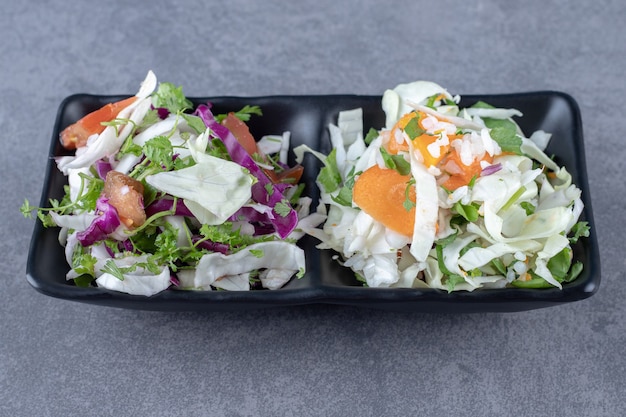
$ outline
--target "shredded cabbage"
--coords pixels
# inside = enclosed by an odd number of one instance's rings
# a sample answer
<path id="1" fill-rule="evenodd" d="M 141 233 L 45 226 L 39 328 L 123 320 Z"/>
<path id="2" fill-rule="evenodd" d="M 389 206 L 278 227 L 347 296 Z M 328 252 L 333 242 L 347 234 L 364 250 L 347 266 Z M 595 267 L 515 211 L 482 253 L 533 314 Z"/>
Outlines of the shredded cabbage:
<path id="1" fill-rule="evenodd" d="M 90 133 L 85 145 L 77 147 L 75 155 L 57 158 L 57 166 L 68 178 L 67 194 L 61 202 L 53 201 L 50 209 L 39 208 L 38 214 L 46 226 L 60 226 L 59 242 L 65 246 L 66 259 L 71 268 L 66 277 L 77 285 L 92 285 L 135 295 L 150 296 L 170 288 L 201 290 L 221 289 L 226 290 L 279 289 L 295 276 L 301 277 L 305 272 L 304 252 L 295 244 L 308 230 L 317 227 L 326 217 L 310 212 L 311 198 L 299 197 L 298 177 L 280 177 L 284 173 L 290 174 L 287 158 L 290 145 L 290 132 L 264 137 L 256 145 L 260 152 L 251 154 L 239 143 L 241 139 L 218 120 L 228 115 L 213 115 L 210 103 L 199 105 L 196 110 L 180 89 L 169 83 L 158 83 L 155 75 L 150 71 L 131 104 L 119 111 L 114 120 L 101 120 L 107 126 L 99 133 Z M 243 121 L 262 112 L 257 106 L 246 106 L 234 115 Z M 81 126 L 82 120 L 68 127 Z"/>
<path id="2" fill-rule="evenodd" d="M 296 245 L 281 241 L 263 242 L 251 245 L 235 253 L 227 255 L 215 252 L 204 255 L 199 261 L 195 269 L 195 274 L 185 276 L 181 281 L 182 288 L 205 289 L 224 279 L 224 277 L 239 277 L 243 274 L 248 274 L 254 271 L 267 270 L 289 271 L 288 276 L 283 274 L 283 284 L 296 273 L 304 271 L 305 265 L 304 251 Z"/>
<path id="3" fill-rule="evenodd" d="M 293 150 L 300 160 L 305 152 L 311 152 L 326 165 L 317 180 L 321 193 L 317 214 L 326 219 L 321 228 L 306 228 L 306 232 L 320 241 L 318 249 L 338 251 L 341 264 L 353 270 L 357 278 L 370 287 L 425 287 L 453 291 L 516 286 L 528 288 L 561 287 L 580 273 L 580 265 L 573 267 L 570 234 L 572 230 L 585 230 L 586 223 L 578 221 L 583 209 L 580 189 L 575 186 L 566 168 L 559 166 L 543 152 L 551 135 L 539 130 L 527 138 L 512 118 L 524 116 L 519 110 L 495 108 L 482 101 L 466 109 L 458 108 L 459 96 L 452 97 L 444 88 L 434 83 L 419 81 L 385 91 L 381 103 L 386 116 L 385 126 L 366 145 L 363 136 L 362 110 L 353 108 L 339 113 L 337 125 L 329 125 L 332 152 L 327 156 L 303 146 Z M 413 233 L 409 236 L 399 235 L 374 214 L 368 213 L 369 206 L 359 207 L 352 194 L 361 174 L 375 165 L 406 175 L 408 164 L 410 179 L 406 184 L 405 210 L 415 209 Z M 371 196 L 385 208 L 385 196 Z M 415 191 L 415 202 L 408 199 L 409 191 Z M 341 178 L 328 174 L 337 171 Z"/>

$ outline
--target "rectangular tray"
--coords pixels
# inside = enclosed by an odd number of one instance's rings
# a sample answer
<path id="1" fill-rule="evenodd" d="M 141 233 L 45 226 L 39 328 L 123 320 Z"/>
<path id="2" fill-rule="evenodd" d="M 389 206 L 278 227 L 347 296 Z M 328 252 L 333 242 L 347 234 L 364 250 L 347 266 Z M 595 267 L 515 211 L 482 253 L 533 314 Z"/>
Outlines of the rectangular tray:
<path id="1" fill-rule="evenodd" d="M 574 257 L 585 265 L 582 273 L 575 281 L 564 285 L 563 289 L 498 289 L 448 293 L 440 290 L 424 289 L 363 288 L 349 269 L 340 266 L 332 258 L 333 252 L 316 250 L 317 240 L 307 236 L 298 243 L 306 253 L 307 273 L 300 279 L 293 279 L 281 289 L 272 291 L 210 291 L 204 292 L 169 290 L 150 297 L 136 296 L 100 288 L 79 288 L 64 279 L 69 267 L 65 261 L 63 247 L 58 243 L 58 228 L 45 229 L 38 220 L 34 226 L 27 265 L 27 280 L 38 291 L 51 297 L 120 308 L 168 311 L 196 310 L 201 311 L 226 311 L 321 303 L 348 305 L 399 311 L 455 313 L 521 311 L 552 306 L 588 298 L 596 292 L 600 283 L 600 261 L 586 172 L 582 127 L 578 106 L 572 97 L 561 92 L 546 91 L 511 94 L 464 96 L 460 106 L 465 107 L 481 100 L 498 107 L 519 109 L 524 115 L 518 122 L 527 135 L 538 129 L 554 134 L 545 153 L 555 156 L 556 163 L 566 166 L 581 191 L 585 208 L 580 219 L 587 221 L 591 228 L 590 237 L 581 239 L 573 248 Z M 384 126 L 381 96 L 333 95 L 307 96 L 221 97 L 190 99 L 196 104 L 211 102 L 215 113 L 240 110 L 246 104 L 261 106 L 263 117 L 252 117 L 249 125 L 254 137 L 291 131 L 292 148 L 304 143 L 326 154 L 331 150 L 328 129 L 328 123 L 336 123 L 339 111 L 362 107 L 364 117 L 364 131 Z M 72 154 L 61 146 L 58 139 L 60 131 L 86 114 L 124 96 L 103 96 L 79 94 L 67 97 L 60 105 L 52 137 L 40 205 L 47 206 L 50 198 L 62 199 L 66 179 L 57 169 L 53 157 Z M 306 185 L 305 193 L 313 198 L 315 208 L 319 193 L 315 181 L 320 165 L 317 159 L 307 155 L 303 180 Z"/>

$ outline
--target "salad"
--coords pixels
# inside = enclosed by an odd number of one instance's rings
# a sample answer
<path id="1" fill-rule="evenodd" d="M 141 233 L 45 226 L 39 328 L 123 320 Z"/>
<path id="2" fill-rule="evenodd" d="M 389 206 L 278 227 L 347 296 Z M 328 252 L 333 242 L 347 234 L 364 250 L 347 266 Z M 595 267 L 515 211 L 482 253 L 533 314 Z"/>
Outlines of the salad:
<path id="1" fill-rule="evenodd" d="M 316 179 L 321 195 L 317 213 L 325 218 L 322 228 L 307 227 L 306 232 L 321 241 L 317 248 L 337 251 L 336 260 L 352 270 L 363 284 L 370 287 L 436 288 L 451 291 L 510 287 L 533 288 L 560 288 L 580 275 L 583 265 L 573 261 L 572 243 L 589 234 L 588 224 L 579 220 L 583 207 L 581 192 L 566 169 L 556 164 L 544 151 L 551 135 L 539 130 L 527 138 L 513 119 L 523 115 L 516 109 L 496 108 L 482 101 L 467 108 L 459 108 L 460 97 L 451 95 L 442 87 L 432 82 L 418 81 L 386 90 L 381 100 L 386 120 L 383 129 L 363 132 L 362 108 L 340 112 L 337 124 L 328 126 L 333 150 L 325 155 L 303 145 L 295 149 L 299 163 L 308 151 L 325 164 Z"/>
<path id="2" fill-rule="evenodd" d="M 105 106 L 67 127 L 59 136 L 64 148 L 75 149 L 75 155 L 55 158 L 58 169 L 68 177 L 62 201 L 50 200 L 50 207 L 34 208 L 26 200 L 21 211 L 28 217 L 35 211 L 45 227 L 60 227 L 59 240 L 65 248 L 66 259 L 71 268 L 66 277 L 79 286 L 96 286 L 132 294 L 151 296 L 167 289 L 221 290 L 278 289 L 294 276 L 301 277 L 305 272 L 305 252 L 295 244 L 303 234 L 300 224 L 317 225 L 322 220 L 318 214 L 309 215 L 310 199 L 301 195 L 304 185 L 298 183 L 303 170 L 301 165 L 287 166 L 290 132 L 261 138 L 257 143 L 246 123 L 250 118 L 263 115 L 257 106 L 246 106 L 238 112 L 214 115 L 209 102 L 195 108 L 179 87 L 166 83 L 159 83 L 151 70 L 135 96 Z"/>

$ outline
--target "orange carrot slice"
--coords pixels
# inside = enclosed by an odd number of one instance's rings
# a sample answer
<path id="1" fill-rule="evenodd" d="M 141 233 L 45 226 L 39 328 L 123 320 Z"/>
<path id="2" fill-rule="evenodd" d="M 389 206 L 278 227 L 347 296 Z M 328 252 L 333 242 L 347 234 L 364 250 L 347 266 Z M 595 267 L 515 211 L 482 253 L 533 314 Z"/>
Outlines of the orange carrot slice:
<path id="1" fill-rule="evenodd" d="M 100 134 L 106 127 L 101 123 L 113 120 L 119 113 L 122 110 L 134 102 L 138 98 L 134 96 L 117 102 L 107 104 L 99 109 L 86 115 L 75 123 L 65 128 L 60 135 L 60 139 L 63 146 L 67 149 L 75 149 L 79 147 L 85 146 L 88 138 L 94 134 Z"/>
<path id="2" fill-rule="evenodd" d="M 381 169 L 377 164 L 362 173 L 355 182 L 353 190 L 353 200 L 361 209 L 388 228 L 406 236 L 412 237 L 415 219 L 415 206 L 408 211 L 404 206 L 408 183 L 411 179 L 411 175 L 402 175 L 391 169 Z M 408 195 L 410 202 L 416 203 L 415 187 L 410 186 Z"/>

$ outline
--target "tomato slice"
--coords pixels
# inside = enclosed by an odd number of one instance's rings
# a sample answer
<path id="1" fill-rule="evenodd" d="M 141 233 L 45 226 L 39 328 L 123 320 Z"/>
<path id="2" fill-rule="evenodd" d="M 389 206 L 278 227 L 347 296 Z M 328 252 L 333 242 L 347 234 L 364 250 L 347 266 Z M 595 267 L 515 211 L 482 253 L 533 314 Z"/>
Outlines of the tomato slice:
<path id="1" fill-rule="evenodd" d="M 127 107 L 135 101 L 138 97 L 134 96 L 129 98 L 112 103 L 107 104 L 99 109 L 88 114 L 73 124 L 64 129 L 60 135 L 60 140 L 63 146 L 67 149 L 75 149 L 79 147 L 85 146 L 88 138 L 94 134 L 100 134 L 106 127 L 101 123 L 111 121 L 118 115 L 120 111 Z"/>
<path id="2" fill-rule="evenodd" d="M 249 129 L 246 123 L 241 120 L 231 111 L 221 123 L 232 133 L 248 154 L 252 155 L 259 152 L 256 142 Z"/>

